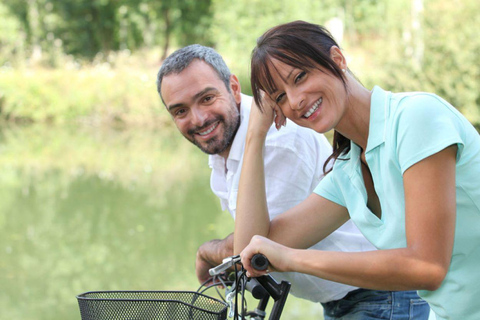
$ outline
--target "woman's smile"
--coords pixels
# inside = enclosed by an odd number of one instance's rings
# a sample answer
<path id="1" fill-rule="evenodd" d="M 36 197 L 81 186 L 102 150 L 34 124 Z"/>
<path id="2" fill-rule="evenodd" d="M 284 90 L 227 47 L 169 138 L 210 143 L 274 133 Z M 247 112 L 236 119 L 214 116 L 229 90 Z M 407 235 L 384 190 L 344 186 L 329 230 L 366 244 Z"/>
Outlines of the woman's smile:
<path id="1" fill-rule="evenodd" d="M 313 105 L 303 116 L 303 117 L 308 119 L 309 118 L 318 110 L 323 100 L 323 98 L 318 99 Z"/>

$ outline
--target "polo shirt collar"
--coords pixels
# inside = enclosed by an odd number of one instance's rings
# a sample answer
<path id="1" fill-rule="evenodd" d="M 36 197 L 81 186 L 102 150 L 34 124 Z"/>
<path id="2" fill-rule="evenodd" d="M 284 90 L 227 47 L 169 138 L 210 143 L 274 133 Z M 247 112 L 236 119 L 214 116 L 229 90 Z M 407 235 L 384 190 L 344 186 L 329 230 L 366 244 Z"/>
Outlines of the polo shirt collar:
<path id="1" fill-rule="evenodd" d="M 372 90 L 369 129 L 369 136 L 367 142 L 366 154 L 381 145 L 385 142 L 386 124 L 387 109 L 389 105 L 389 99 L 391 95 L 391 92 L 386 91 L 376 85 Z M 351 174 L 355 174 L 359 168 L 361 148 L 351 140 L 351 145 L 350 150 L 346 157 L 351 159 L 348 171 Z"/>
<path id="2" fill-rule="evenodd" d="M 367 143 L 366 153 L 367 153 L 379 146 L 385 142 L 387 109 L 389 105 L 389 100 L 391 93 L 382 89 L 376 85 L 372 91 L 370 111 L 369 135 Z"/>

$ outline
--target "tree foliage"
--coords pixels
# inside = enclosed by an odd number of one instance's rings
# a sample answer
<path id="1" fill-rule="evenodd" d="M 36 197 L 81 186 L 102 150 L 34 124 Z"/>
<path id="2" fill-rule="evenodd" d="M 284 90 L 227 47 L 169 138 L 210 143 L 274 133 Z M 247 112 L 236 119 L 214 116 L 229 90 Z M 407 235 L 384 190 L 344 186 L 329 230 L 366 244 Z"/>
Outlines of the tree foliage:
<path id="1" fill-rule="evenodd" d="M 52 66 L 58 65 L 59 57 L 69 56 L 75 59 L 93 60 L 99 56 L 107 57 L 118 51 L 158 50 L 159 61 L 174 49 L 188 44 L 199 43 L 215 47 L 225 58 L 230 67 L 239 77 L 246 92 L 248 92 L 249 57 L 257 37 L 269 28 L 278 24 L 294 20 L 303 20 L 327 26 L 339 41 L 347 56 L 350 68 L 367 87 L 377 84 L 393 91 L 421 90 L 434 92 L 444 97 L 476 123 L 480 123 L 480 38 L 476 29 L 480 23 L 480 2 L 476 0 L 324 0 L 320 1 L 302 0 L 185 0 L 3 0 L 0 4 L 0 66 L 36 61 Z"/>
<path id="2" fill-rule="evenodd" d="M 161 45 L 166 53 L 171 45 L 183 45 L 197 41 L 208 44 L 213 44 L 207 36 L 212 14 L 211 1 L 207 0 L 198 1 L 193 0 L 39 0 L 4 0 L 4 4 L 0 9 L 0 18 L 5 17 L 20 25 L 19 32 L 24 41 L 24 52 L 30 57 L 40 54 L 51 54 L 52 48 L 61 47 L 62 52 L 81 58 L 93 59 L 98 53 L 108 54 L 113 51 L 123 50 L 127 49 L 133 51 L 146 47 L 150 48 Z M 8 36 L 1 35 L 0 39 L 2 43 L 8 41 Z M 9 22 L 10 27 L 14 22 Z"/>

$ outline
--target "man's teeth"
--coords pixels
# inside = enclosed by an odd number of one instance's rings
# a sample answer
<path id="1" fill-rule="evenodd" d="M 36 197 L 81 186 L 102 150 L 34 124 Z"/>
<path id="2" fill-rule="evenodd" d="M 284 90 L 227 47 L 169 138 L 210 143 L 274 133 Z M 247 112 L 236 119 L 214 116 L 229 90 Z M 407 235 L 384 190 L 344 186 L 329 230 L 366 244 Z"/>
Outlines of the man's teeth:
<path id="1" fill-rule="evenodd" d="M 303 116 L 306 118 L 310 117 L 318 108 L 321 103 L 323 100 L 323 98 L 321 98 L 316 102 L 314 104 Z"/>
<path id="2" fill-rule="evenodd" d="M 206 135 L 210 133 L 218 126 L 218 122 L 216 122 L 216 123 L 210 126 L 209 129 L 206 130 L 201 132 L 198 132 L 199 135 L 202 136 Z"/>

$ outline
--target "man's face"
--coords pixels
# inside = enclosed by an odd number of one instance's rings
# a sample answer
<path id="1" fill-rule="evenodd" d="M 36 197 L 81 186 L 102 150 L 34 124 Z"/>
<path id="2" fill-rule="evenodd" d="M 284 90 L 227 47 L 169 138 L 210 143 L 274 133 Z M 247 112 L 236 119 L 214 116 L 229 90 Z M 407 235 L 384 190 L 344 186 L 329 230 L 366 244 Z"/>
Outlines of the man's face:
<path id="1" fill-rule="evenodd" d="M 211 66 L 200 60 L 195 60 L 179 74 L 171 74 L 164 77 L 162 82 L 161 93 L 167 109 L 180 132 L 190 141 L 207 154 L 218 154 L 226 158 L 240 122 L 239 105 L 241 100 L 240 93 L 240 86 L 236 77 L 231 75 L 230 92 Z"/>

